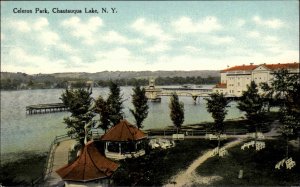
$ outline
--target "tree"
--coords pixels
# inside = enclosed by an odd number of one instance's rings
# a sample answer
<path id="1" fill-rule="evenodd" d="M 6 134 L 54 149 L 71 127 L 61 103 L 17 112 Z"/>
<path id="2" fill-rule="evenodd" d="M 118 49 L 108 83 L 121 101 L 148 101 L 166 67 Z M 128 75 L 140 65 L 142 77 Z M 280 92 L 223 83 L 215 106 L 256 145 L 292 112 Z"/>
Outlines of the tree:
<path id="1" fill-rule="evenodd" d="M 286 140 L 286 158 L 288 158 L 288 154 L 289 150 L 288 143 L 290 139 L 297 137 L 297 132 L 300 127 L 300 81 L 299 74 L 290 74 L 287 69 L 282 69 L 274 73 L 274 78 L 271 83 L 271 87 L 275 93 L 275 98 L 281 100 L 280 109 L 280 114 L 281 118 L 282 126 L 280 127 L 282 135 Z"/>
<path id="2" fill-rule="evenodd" d="M 109 118 L 111 122 L 115 125 L 119 123 L 122 118 L 123 120 L 123 111 L 122 113 L 123 105 L 122 96 L 120 92 L 120 87 L 115 82 L 111 82 L 109 86 L 110 92 L 110 93 L 107 99 L 107 103 L 109 106 L 110 113 L 110 117 Z"/>
<path id="3" fill-rule="evenodd" d="M 105 99 L 101 96 L 99 96 L 95 102 L 95 112 L 99 114 L 100 118 L 100 128 L 102 128 L 105 132 L 109 129 L 110 123 L 110 110 L 109 105 Z"/>
<path id="4" fill-rule="evenodd" d="M 137 84 L 135 88 L 133 88 L 134 93 L 132 96 L 132 103 L 134 107 L 134 109 L 130 109 L 130 111 L 134 117 L 136 122 L 136 124 L 139 129 L 143 127 L 142 124 L 142 123 L 147 116 L 148 114 L 148 110 L 149 108 L 147 102 L 147 98 L 145 94 L 145 88 L 140 89 L 142 88 L 139 86 Z"/>
<path id="5" fill-rule="evenodd" d="M 226 108 L 229 102 L 227 98 L 224 97 L 223 93 L 219 94 L 220 93 L 212 93 L 211 95 L 210 93 L 210 98 L 206 98 L 205 100 L 207 101 L 206 107 L 209 113 L 211 113 L 213 118 L 214 118 L 214 128 L 218 136 L 218 148 L 220 145 L 220 136 L 224 131 L 224 124 L 223 122 L 227 113 L 227 112 Z"/>
<path id="6" fill-rule="evenodd" d="M 261 97 L 258 93 L 257 85 L 256 85 L 254 81 L 251 81 L 250 85 L 251 86 L 247 85 L 247 90 L 243 92 L 239 102 L 238 103 L 238 109 L 245 112 L 246 117 L 255 129 L 256 134 L 255 137 L 257 137 L 258 126 L 259 127 L 260 126 L 260 122 L 263 118 L 263 113 L 262 109 L 263 105 L 263 101 Z"/>
<path id="7" fill-rule="evenodd" d="M 80 88 L 75 90 L 71 89 L 71 90 L 66 89 L 64 93 L 62 93 L 61 98 L 60 98 L 64 104 L 68 108 L 71 113 L 71 117 L 65 117 L 63 122 L 67 125 L 68 133 L 69 136 L 74 138 L 82 145 L 84 145 L 85 138 L 87 134 L 88 128 L 90 128 L 94 126 L 95 122 L 92 118 L 96 115 L 93 113 L 92 104 L 92 100 L 91 96 L 92 92 L 89 88 L 87 89 Z"/>
<path id="8" fill-rule="evenodd" d="M 297 130 L 300 126 L 300 121 L 293 114 L 289 113 L 287 109 L 284 109 L 280 111 L 282 116 L 281 121 L 283 125 L 280 128 L 282 135 L 286 140 L 286 159 L 288 159 L 289 151 L 289 140 L 296 137 L 297 131 Z"/>
<path id="9" fill-rule="evenodd" d="M 174 93 L 171 95 L 169 106 L 170 110 L 170 117 L 174 125 L 177 129 L 177 135 L 178 133 L 178 129 L 180 129 L 182 124 L 183 124 L 184 120 L 184 104 L 181 102 L 179 102 L 178 94 Z"/>
<path id="10" fill-rule="evenodd" d="M 271 83 L 271 86 L 275 92 L 275 97 L 276 99 L 280 99 L 284 101 L 285 101 L 287 97 L 288 90 L 292 89 L 290 87 L 290 86 L 292 83 L 290 82 L 291 76 L 289 76 L 289 74 L 288 70 L 284 69 L 282 69 L 274 73 L 274 77 Z M 286 102 L 283 102 L 281 106 L 284 107 L 285 103 Z"/>
<path id="11" fill-rule="evenodd" d="M 270 112 L 271 105 L 272 107 L 274 103 L 273 94 L 274 96 L 274 91 L 271 86 L 267 83 L 265 82 L 261 82 L 260 85 L 261 89 L 263 90 L 262 97 L 264 105 L 267 107 L 267 111 Z"/>

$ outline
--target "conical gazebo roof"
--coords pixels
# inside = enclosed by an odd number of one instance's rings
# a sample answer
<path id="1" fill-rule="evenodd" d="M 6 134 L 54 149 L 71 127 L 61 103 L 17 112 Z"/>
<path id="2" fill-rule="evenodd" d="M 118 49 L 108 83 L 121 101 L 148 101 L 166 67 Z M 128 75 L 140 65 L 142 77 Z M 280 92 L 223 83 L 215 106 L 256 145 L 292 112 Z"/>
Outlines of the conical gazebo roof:
<path id="1" fill-rule="evenodd" d="M 72 163 L 65 166 L 61 168 L 56 171 L 60 177 L 64 180 L 69 181 L 76 181 L 85 182 L 99 179 L 103 178 L 110 177 L 113 173 L 119 166 L 119 165 L 112 161 L 108 159 L 99 152 L 92 140 L 85 145 L 81 154 L 77 160 Z"/>
<path id="2" fill-rule="evenodd" d="M 100 138 L 103 141 L 133 141 L 140 140 L 146 138 L 146 136 L 143 132 L 133 125 L 131 124 L 126 120 L 121 120 L 119 123 L 110 129 Z"/>

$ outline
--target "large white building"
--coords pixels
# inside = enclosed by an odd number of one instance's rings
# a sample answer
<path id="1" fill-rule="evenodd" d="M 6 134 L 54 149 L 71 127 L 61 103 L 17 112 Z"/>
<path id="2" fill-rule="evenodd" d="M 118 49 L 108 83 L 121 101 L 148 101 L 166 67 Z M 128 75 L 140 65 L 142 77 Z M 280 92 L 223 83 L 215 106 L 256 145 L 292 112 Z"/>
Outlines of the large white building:
<path id="1" fill-rule="evenodd" d="M 273 77 L 274 72 L 283 69 L 287 69 L 291 73 L 299 73 L 299 63 L 293 62 L 295 63 L 275 64 L 265 64 L 255 65 L 251 63 L 250 65 L 244 65 L 236 66 L 221 70 L 221 82 L 212 89 L 216 92 L 223 93 L 230 96 L 234 96 L 238 97 L 242 95 L 242 92 L 246 90 L 248 85 L 253 81 L 258 85 L 262 82 L 270 83 Z"/>

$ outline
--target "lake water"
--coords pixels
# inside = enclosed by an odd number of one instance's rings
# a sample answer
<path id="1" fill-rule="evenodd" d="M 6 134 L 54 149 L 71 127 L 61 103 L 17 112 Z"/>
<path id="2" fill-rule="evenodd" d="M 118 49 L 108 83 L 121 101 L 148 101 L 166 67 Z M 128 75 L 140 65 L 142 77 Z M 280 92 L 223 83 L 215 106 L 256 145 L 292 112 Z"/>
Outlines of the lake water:
<path id="1" fill-rule="evenodd" d="M 44 89 L 42 90 L 3 91 L 1 91 L 1 157 L 11 153 L 18 153 L 30 151 L 35 151 L 40 152 L 47 151 L 52 140 L 58 135 L 66 134 L 65 124 L 63 122 L 63 118 L 70 115 L 71 113 L 65 112 L 31 115 L 26 115 L 25 107 L 29 105 L 47 103 L 53 103 L 62 102 L 59 98 L 64 90 L 62 89 Z M 148 116 L 144 122 L 144 129 L 157 128 L 161 128 L 172 125 L 169 115 L 169 110 L 168 105 L 169 101 L 169 97 L 163 97 L 160 103 L 149 103 L 149 112 Z M 206 111 L 205 102 L 202 98 L 197 100 L 197 104 L 195 105 L 191 97 L 178 97 L 184 103 L 185 113 L 185 120 L 183 125 L 208 121 L 212 121 L 211 115 Z M 125 100 L 124 105 L 124 111 L 126 119 L 133 124 L 135 120 L 128 110 L 132 107 L 131 101 L 132 87 L 121 87 L 122 93 Z M 226 119 L 229 119 L 241 117 L 242 113 L 236 108 L 235 103 L 231 103 L 228 112 Z M 100 94 L 106 98 L 108 94 L 108 88 L 93 88 L 93 97 L 97 98 Z"/>

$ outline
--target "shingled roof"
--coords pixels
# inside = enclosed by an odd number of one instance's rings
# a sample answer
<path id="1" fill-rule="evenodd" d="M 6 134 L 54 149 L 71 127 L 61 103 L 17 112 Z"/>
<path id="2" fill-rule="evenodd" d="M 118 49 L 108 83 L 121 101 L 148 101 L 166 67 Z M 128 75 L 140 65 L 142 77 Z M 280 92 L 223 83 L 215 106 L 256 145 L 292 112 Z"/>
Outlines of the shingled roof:
<path id="1" fill-rule="evenodd" d="M 143 132 L 133 125 L 131 124 L 126 120 L 121 120 L 119 123 L 110 129 L 109 128 L 108 132 L 103 135 L 100 139 L 103 141 L 134 141 L 146 138 L 146 136 Z"/>
<path id="2" fill-rule="evenodd" d="M 81 154 L 77 160 L 72 163 L 65 166 L 57 170 L 56 172 L 63 180 L 70 181 L 76 181 L 85 182 L 99 179 L 108 177 L 112 175 L 115 170 L 119 167 L 119 165 L 112 161 L 108 159 L 99 152 L 95 145 L 93 141 L 89 141 L 85 146 Z"/>
<path id="3" fill-rule="evenodd" d="M 261 64 L 264 66 L 269 69 L 273 70 L 284 69 L 299 69 L 299 63 L 286 63 L 282 64 L 278 63 L 280 64 Z M 250 64 L 252 65 L 243 65 L 231 67 L 220 71 L 222 72 L 220 73 L 231 71 L 248 71 L 253 70 L 259 66 L 261 65 L 256 65 Z"/>

